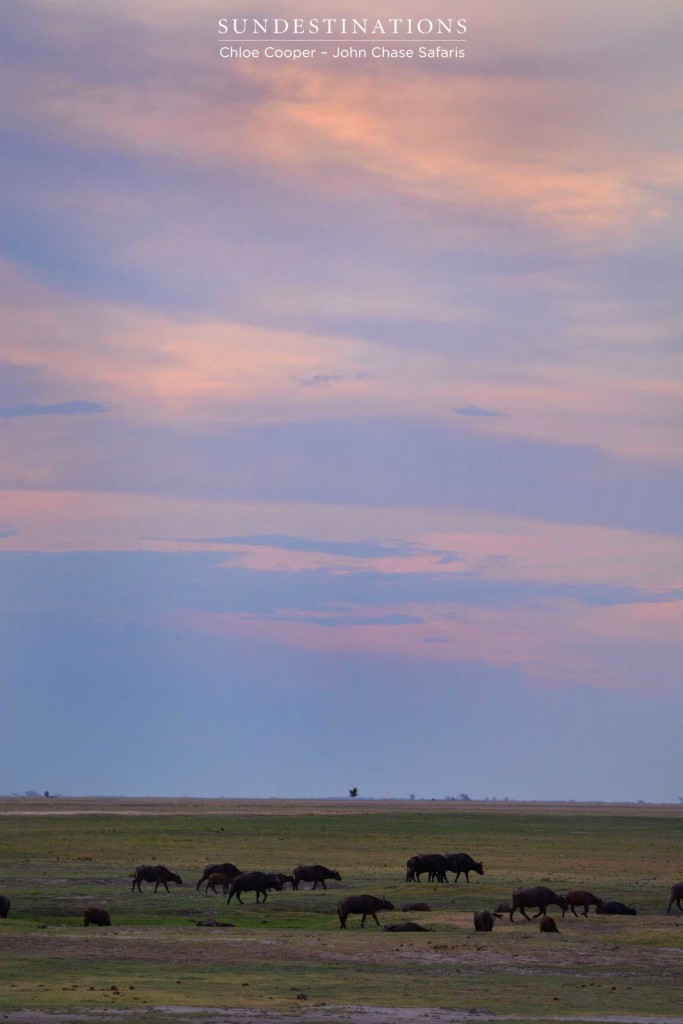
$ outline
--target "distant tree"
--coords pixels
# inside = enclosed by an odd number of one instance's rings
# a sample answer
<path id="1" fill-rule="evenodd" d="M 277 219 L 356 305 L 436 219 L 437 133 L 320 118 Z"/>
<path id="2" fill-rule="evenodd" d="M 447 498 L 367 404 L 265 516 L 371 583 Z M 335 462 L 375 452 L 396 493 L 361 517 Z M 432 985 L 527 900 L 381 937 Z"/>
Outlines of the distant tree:
<path id="1" fill-rule="evenodd" d="M 349 789 L 349 796 L 353 798 L 358 796 L 358 791 L 357 787 L 352 787 L 354 788 Z"/>
<path id="2" fill-rule="evenodd" d="M 44 796 L 47 798 L 51 797 L 50 796 L 50 794 L 48 790 L 44 791 Z"/>
<path id="3" fill-rule="evenodd" d="M 465 793 L 461 793 L 458 798 L 459 800 L 464 801 L 470 801 L 470 799 L 469 795 Z"/>

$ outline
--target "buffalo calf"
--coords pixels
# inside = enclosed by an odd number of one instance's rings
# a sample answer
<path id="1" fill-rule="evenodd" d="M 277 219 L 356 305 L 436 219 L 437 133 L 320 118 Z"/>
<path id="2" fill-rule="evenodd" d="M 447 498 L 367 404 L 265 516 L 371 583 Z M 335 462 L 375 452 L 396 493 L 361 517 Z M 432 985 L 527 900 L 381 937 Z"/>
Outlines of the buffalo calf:
<path id="1" fill-rule="evenodd" d="M 559 930 L 555 921 L 552 917 L 544 914 L 540 919 L 539 926 L 541 932 L 554 933 L 558 933 Z"/>
<path id="2" fill-rule="evenodd" d="M 88 926 L 91 924 L 99 926 L 110 926 L 111 922 L 109 912 L 99 907 L 89 906 L 84 910 L 84 926 Z"/>

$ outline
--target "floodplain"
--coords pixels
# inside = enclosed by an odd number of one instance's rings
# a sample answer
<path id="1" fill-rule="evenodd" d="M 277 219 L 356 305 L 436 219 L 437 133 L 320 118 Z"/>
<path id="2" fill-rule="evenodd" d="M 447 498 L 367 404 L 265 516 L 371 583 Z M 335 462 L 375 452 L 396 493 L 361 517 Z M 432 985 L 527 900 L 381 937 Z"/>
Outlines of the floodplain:
<path id="1" fill-rule="evenodd" d="M 247 1022 L 261 1024 L 299 1020 L 343 1024 L 428 1021 L 432 1024 L 477 1020 L 683 1021 L 683 913 L 666 913 L 671 885 L 682 879 L 682 809 L 674 805 L 358 800 L 230 800 L 0 797 L 0 891 L 11 897 L 11 914 L 0 922 L 1 1011 L 6 1020 L 24 1023 L 116 1020 L 126 1024 Z M 586 888 L 601 897 L 635 905 L 637 916 L 575 916 L 550 908 L 560 933 L 540 934 L 537 923 L 503 916 L 490 934 L 474 932 L 472 913 L 508 900 L 517 886 L 541 884 L 555 889 Z M 327 889 L 271 892 L 263 904 L 247 893 L 243 905 L 195 887 L 206 864 L 225 861 L 250 869 L 290 873 L 298 863 L 321 863 L 339 871 L 343 880 L 328 882 Z M 484 863 L 484 875 L 447 883 L 405 883 L 406 858 L 417 852 L 466 852 Z M 379 914 L 381 926 L 352 917 L 342 932 L 335 909 L 343 896 L 362 893 L 388 897 L 397 910 Z M 164 864 L 182 877 L 184 885 L 131 892 L 133 869 L 142 864 Z M 111 928 L 83 927 L 83 910 L 91 904 L 110 911 Z M 413 920 L 431 931 L 387 933 L 382 925 Z M 427 902 L 430 912 L 401 912 L 404 903 Z M 197 927 L 208 919 L 220 926 Z"/>

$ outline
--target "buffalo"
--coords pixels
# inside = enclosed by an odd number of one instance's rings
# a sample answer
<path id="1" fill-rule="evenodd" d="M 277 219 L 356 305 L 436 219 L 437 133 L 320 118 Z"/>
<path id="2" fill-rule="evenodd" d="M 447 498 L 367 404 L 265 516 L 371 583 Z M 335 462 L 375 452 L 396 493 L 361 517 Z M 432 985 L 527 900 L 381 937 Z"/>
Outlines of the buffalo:
<path id="1" fill-rule="evenodd" d="M 457 883 L 459 877 L 462 872 L 465 876 L 467 883 L 469 883 L 469 872 L 472 871 L 480 875 L 484 875 L 484 870 L 481 862 L 476 862 L 469 854 L 463 853 L 446 855 L 447 869 L 453 871 L 455 874 L 454 882 Z"/>
<path id="2" fill-rule="evenodd" d="M 600 906 L 596 907 L 596 914 L 617 915 L 624 915 L 637 916 L 637 911 L 634 906 L 628 907 L 620 901 L 604 901 Z"/>
<path id="3" fill-rule="evenodd" d="M 540 919 L 539 926 L 540 932 L 545 933 L 558 933 L 559 930 L 555 921 L 552 917 L 543 914 Z"/>
<path id="4" fill-rule="evenodd" d="M 682 911 L 681 901 L 683 898 L 683 882 L 680 882 L 673 885 L 671 891 L 669 904 L 666 912 L 669 913 L 673 904 L 675 903 L 678 909 Z"/>
<path id="5" fill-rule="evenodd" d="M 9 913 L 11 906 L 11 901 L 6 895 L 2 894 L 0 896 L 0 918 L 6 919 Z"/>
<path id="6" fill-rule="evenodd" d="M 110 915 L 108 911 L 98 907 L 90 906 L 85 909 L 83 923 L 86 927 L 91 924 L 99 926 L 111 926 Z"/>
<path id="7" fill-rule="evenodd" d="M 503 913 L 509 913 L 511 909 L 510 904 L 506 901 L 502 901 L 498 903 L 495 909 L 496 912 Z"/>
<path id="8" fill-rule="evenodd" d="M 197 891 L 201 884 L 208 879 L 211 874 L 219 873 L 226 875 L 230 881 L 240 873 L 240 869 L 230 862 L 226 862 L 221 864 L 211 864 L 206 866 L 202 876 L 196 886 Z"/>
<path id="9" fill-rule="evenodd" d="M 267 898 L 267 891 L 271 889 L 282 890 L 282 883 L 275 874 L 256 871 L 240 873 L 230 881 L 229 892 L 227 903 L 229 904 L 233 896 L 237 897 L 238 902 L 242 904 L 241 893 L 255 890 L 256 896 L 256 902 L 260 903 L 260 895 L 263 895 L 263 903 Z"/>
<path id="10" fill-rule="evenodd" d="M 208 895 L 209 888 L 217 895 L 217 885 L 222 888 L 223 894 L 227 894 L 230 883 L 232 879 L 226 874 L 221 872 L 214 872 L 209 875 L 206 881 L 206 886 L 205 891 Z"/>
<path id="11" fill-rule="evenodd" d="M 403 912 L 407 912 L 411 911 L 416 912 L 430 912 L 431 910 L 430 906 L 426 903 L 418 902 L 404 905 L 401 909 Z"/>
<path id="12" fill-rule="evenodd" d="M 298 890 L 300 882 L 313 883 L 313 890 L 320 884 L 326 890 L 325 879 L 332 880 L 341 881 L 341 876 L 338 871 L 327 868 L 322 865 L 317 864 L 315 865 L 300 865 L 295 868 L 293 872 L 293 889 Z"/>
<path id="13" fill-rule="evenodd" d="M 338 904 L 337 911 L 341 928 L 345 930 L 347 917 L 352 914 L 362 915 L 361 927 L 364 927 L 366 916 L 372 916 L 377 926 L 379 926 L 379 922 L 376 916 L 377 912 L 383 910 L 393 911 L 395 907 L 387 898 L 380 898 L 370 895 L 348 896 Z"/>
<path id="14" fill-rule="evenodd" d="M 596 913 L 598 907 L 602 905 L 602 899 L 585 890 L 573 890 L 566 893 L 567 908 L 563 909 L 562 917 L 564 917 L 567 909 L 571 910 L 575 916 L 578 916 L 576 912 L 576 906 L 582 906 L 584 909 L 584 916 L 588 916 L 588 910 L 590 905 L 596 905 Z"/>
<path id="15" fill-rule="evenodd" d="M 390 932 L 430 932 L 434 930 L 431 928 L 427 928 L 415 922 L 409 921 L 406 922 L 384 926 L 384 930 Z"/>
<path id="16" fill-rule="evenodd" d="M 429 881 L 447 882 L 446 872 L 448 869 L 445 856 L 438 854 L 419 854 L 410 858 L 407 862 L 406 882 L 416 881 L 421 882 L 420 875 L 427 872 Z"/>
<path id="17" fill-rule="evenodd" d="M 474 913 L 474 926 L 476 931 L 481 932 L 489 932 L 493 930 L 495 918 L 498 914 L 495 915 L 487 910 L 481 910 Z"/>
<path id="18" fill-rule="evenodd" d="M 154 893 L 161 883 L 169 893 L 168 883 L 169 881 L 179 885 L 183 884 L 179 875 L 175 874 L 163 865 L 149 866 L 151 865 L 143 865 L 136 868 L 133 878 L 132 892 L 137 885 L 138 891 L 142 892 L 141 887 L 141 882 L 155 883 Z"/>
<path id="19" fill-rule="evenodd" d="M 533 917 L 536 918 L 545 914 L 548 905 L 555 905 L 565 910 L 568 905 L 565 897 L 544 886 L 517 889 L 513 894 L 512 903 L 510 913 L 511 922 L 515 912 L 518 908 L 527 920 L 531 920 L 526 913 L 527 908 L 539 907 L 538 913 Z"/>

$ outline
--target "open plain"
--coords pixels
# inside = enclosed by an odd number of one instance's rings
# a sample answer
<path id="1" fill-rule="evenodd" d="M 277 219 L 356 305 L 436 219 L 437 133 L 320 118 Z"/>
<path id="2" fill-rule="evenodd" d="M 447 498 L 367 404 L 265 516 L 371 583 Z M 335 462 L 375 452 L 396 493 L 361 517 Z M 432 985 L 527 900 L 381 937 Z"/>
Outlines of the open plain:
<path id="1" fill-rule="evenodd" d="M 93 1021 L 265 1024 L 288 1021 L 369 1024 L 446 1024 L 472 1020 L 683 1021 L 683 913 L 666 913 L 671 885 L 683 878 L 681 809 L 674 805 L 349 800 L 307 801 L 0 797 L 0 888 L 13 902 L 8 919 L 0 921 L 2 1019 L 21 1024 Z M 575 916 L 550 908 L 560 934 L 540 934 L 537 921 L 500 919 L 491 933 L 474 932 L 473 911 L 493 908 L 519 886 L 538 884 L 556 889 L 587 888 L 603 898 L 636 905 L 637 917 Z M 250 893 L 242 906 L 195 887 L 206 863 L 230 861 L 242 868 L 290 873 L 298 863 L 321 863 L 339 871 L 342 878 L 323 889 L 273 892 L 258 906 Z M 465 852 L 483 861 L 485 873 L 454 884 L 405 883 L 405 863 L 414 852 Z M 341 897 L 362 892 L 388 897 L 398 909 L 380 914 L 381 925 L 412 919 L 431 931 L 394 934 L 354 917 L 342 932 L 335 910 Z M 131 892 L 132 872 L 142 863 L 164 864 L 182 877 L 184 885 Z M 109 910 L 112 928 L 83 927 L 83 911 L 89 904 Z M 400 912 L 403 903 L 428 902 L 431 912 Z M 196 927 L 207 918 L 232 927 Z"/>

